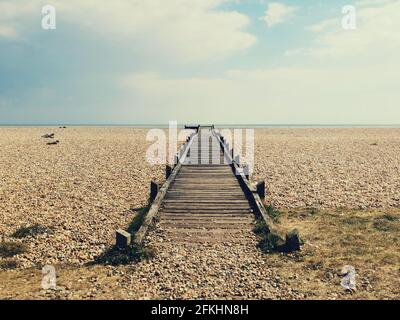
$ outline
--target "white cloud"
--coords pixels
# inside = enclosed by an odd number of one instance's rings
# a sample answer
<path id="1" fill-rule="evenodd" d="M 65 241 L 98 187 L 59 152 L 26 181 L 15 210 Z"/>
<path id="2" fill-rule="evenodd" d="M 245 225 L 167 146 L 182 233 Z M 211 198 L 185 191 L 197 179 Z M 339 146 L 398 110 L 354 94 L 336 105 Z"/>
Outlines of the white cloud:
<path id="1" fill-rule="evenodd" d="M 126 46 L 140 50 L 146 55 L 161 55 L 166 59 L 171 59 L 175 61 L 188 62 L 221 59 L 251 47 L 256 41 L 256 37 L 243 30 L 249 22 L 248 16 L 234 11 L 222 11 L 218 6 L 226 0 L 177 0 L 173 1 L 157 0 L 148 1 L 138 0 L 84 0 L 53 0 L 51 4 L 56 7 L 59 21 L 68 22 L 84 31 L 93 33 L 98 37 L 103 37 L 120 40 L 126 44 Z M 23 21 L 29 18 L 36 19 L 40 18 L 41 6 L 47 2 L 41 0 L 7 0 L 1 3 L 0 9 L 7 8 L 4 11 L 0 10 L 0 26 L 4 27 L 18 29 L 17 21 Z M 25 34 L 34 31 L 21 28 L 19 32 Z M 35 31 L 40 33 L 39 27 Z M 7 33 L 3 31 L 0 35 Z"/>
<path id="2" fill-rule="evenodd" d="M 360 0 L 355 3 L 355 5 L 359 7 L 360 6 L 364 6 L 379 5 L 386 4 L 391 2 L 394 0 Z"/>
<path id="3" fill-rule="evenodd" d="M 333 18 L 335 19 L 331 19 L 325 20 L 316 24 L 306 27 L 306 30 L 317 33 L 320 32 L 326 31 L 338 26 L 341 22 L 340 18 Z"/>
<path id="4" fill-rule="evenodd" d="M 330 19 L 321 22 L 307 29 L 316 33 L 315 41 L 311 48 L 291 50 L 287 53 L 296 52 L 312 56 L 316 58 L 334 58 L 354 56 L 358 55 L 384 58 L 387 55 L 391 56 L 395 52 L 400 55 L 400 23 L 400 0 L 369 0 L 365 1 L 360 1 L 356 7 L 357 25 L 356 30 L 343 30 L 340 19 Z"/>
<path id="5" fill-rule="evenodd" d="M 297 11 L 297 7 L 285 5 L 286 4 L 275 2 L 268 4 L 268 6 L 265 13 L 265 16 L 260 18 L 260 19 L 265 21 L 269 27 L 271 27 L 275 25 L 280 24 L 287 21 L 293 17 L 295 12 Z"/>
<path id="6" fill-rule="evenodd" d="M 345 68 L 333 67 L 303 68 L 279 68 L 252 70 L 231 70 L 218 77 L 201 77 L 175 78 L 165 77 L 157 73 L 149 73 L 135 74 L 124 77 L 121 83 L 127 94 L 126 99 L 127 105 L 134 95 L 141 102 L 140 107 L 144 110 L 153 110 L 148 116 L 149 122 L 154 117 L 161 119 L 176 119 L 181 122 L 187 121 L 253 123 L 388 123 L 397 116 L 400 117 L 400 111 L 397 106 L 400 99 L 400 93 L 393 84 L 399 83 L 400 76 L 394 68 L 377 66 Z"/>
<path id="7" fill-rule="evenodd" d="M 19 36 L 18 29 L 22 29 L 23 20 L 26 16 L 35 14 L 35 8 L 38 4 L 38 0 L 26 1 L 25 0 L 19 1 L 10 1 L 6 0 L 0 2 L 0 38 L 17 39 Z"/>

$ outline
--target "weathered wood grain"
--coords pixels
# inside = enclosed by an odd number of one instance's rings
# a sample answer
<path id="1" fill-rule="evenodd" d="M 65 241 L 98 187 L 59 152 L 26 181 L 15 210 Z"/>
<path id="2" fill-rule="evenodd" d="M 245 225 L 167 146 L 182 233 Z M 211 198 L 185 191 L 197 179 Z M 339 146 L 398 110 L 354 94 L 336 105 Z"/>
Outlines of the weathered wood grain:
<path id="1" fill-rule="evenodd" d="M 160 225 L 168 237 L 174 241 L 201 242 L 241 242 L 246 241 L 246 237 L 239 236 L 241 232 L 250 233 L 254 220 L 250 204 L 243 191 L 230 166 L 224 163 L 224 155 L 219 142 L 210 130 L 199 129 L 199 134 L 194 138 L 189 157 L 183 165 L 167 192 L 160 208 Z M 209 145 L 204 147 L 204 140 L 208 140 Z M 192 163 L 196 160 L 202 163 Z"/>
<path id="2" fill-rule="evenodd" d="M 159 224 L 169 241 L 192 243 L 193 242 L 236 242 L 241 243 L 249 241 L 252 227 L 254 223 L 255 215 L 259 215 L 265 221 L 268 228 L 273 231 L 273 221 L 269 216 L 260 198 L 265 194 L 265 184 L 261 183 L 256 188 L 249 183 L 247 171 L 240 167 L 239 159 L 235 162 L 232 158 L 233 153 L 227 142 L 215 131 L 213 127 L 197 127 L 197 133 L 191 136 L 181 153 L 182 157 L 173 170 L 167 174 L 168 178 L 157 194 L 143 225 L 135 236 L 135 242 L 141 243 L 146 235 L 148 228 L 154 221 L 156 217 L 160 217 Z"/>

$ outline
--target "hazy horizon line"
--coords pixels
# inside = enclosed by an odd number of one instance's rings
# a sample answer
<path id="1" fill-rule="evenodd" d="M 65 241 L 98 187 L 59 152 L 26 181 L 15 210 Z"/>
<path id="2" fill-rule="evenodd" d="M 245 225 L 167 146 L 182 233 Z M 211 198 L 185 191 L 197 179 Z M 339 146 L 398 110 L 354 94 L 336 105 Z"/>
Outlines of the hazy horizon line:
<path id="1" fill-rule="evenodd" d="M 162 124 L 158 123 L 150 124 L 152 123 L 138 124 L 122 124 L 116 123 L 112 124 L 100 123 L 81 123 L 83 124 L 75 123 L 9 123 L 0 123 L 0 127 L 52 127 L 56 126 L 58 127 L 62 126 L 79 127 L 137 127 L 144 128 L 148 127 L 152 128 L 156 127 L 160 127 L 164 128 L 170 126 L 167 124 Z M 227 124 L 213 124 L 217 127 L 258 127 L 262 128 L 275 127 L 350 127 L 348 128 L 355 127 L 399 127 L 400 129 L 400 124 L 332 124 L 290 124 L 247 124 L 243 123 L 239 124 L 225 123 Z M 190 123 L 180 124 L 178 122 L 178 127 L 184 127 L 184 125 L 198 125 L 198 123 L 192 123 L 188 122 Z M 203 123 L 199 125 L 212 125 L 209 123 Z"/>

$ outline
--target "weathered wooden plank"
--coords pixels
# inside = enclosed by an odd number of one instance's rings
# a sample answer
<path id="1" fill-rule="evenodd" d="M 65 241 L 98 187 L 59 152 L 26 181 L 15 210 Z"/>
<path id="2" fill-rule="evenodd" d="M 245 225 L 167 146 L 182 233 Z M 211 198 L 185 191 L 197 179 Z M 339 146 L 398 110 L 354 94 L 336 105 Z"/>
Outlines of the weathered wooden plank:
<path id="1" fill-rule="evenodd" d="M 199 222 L 206 223 L 215 223 L 217 227 L 218 223 L 244 224 L 249 224 L 247 223 L 253 224 L 254 220 L 250 215 L 247 216 L 231 218 L 233 217 L 226 217 L 226 218 L 222 216 L 214 217 L 201 217 L 197 216 L 195 217 L 185 216 L 175 217 L 171 216 L 170 215 L 168 219 L 162 219 L 160 223 L 199 223 Z"/>
<path id="2" fill-rule="evenodd" d="M 227 211 L 228 210 L 237 210 L 241 209 L 249 211 L 249 207 L 247 203 L 247 205 L 241 205 L 235 204 L 237 205 L 229 204 L 230 205 L 224 204 L 219 204 L 217 203 L 209 204 L 191 203 L 193 204 L 174 202 L 176 203 L 163 203 L 161 207 L 163 210 L 178 209 L 185 209 L 189 211 L 194 210 L 199 210 L 204 209 L 216 211 L 219 210 Z"/>
<path id="3" fill-rule="evenodd" d="M 195 222 L 186 221 L 181 223 L 169 222 L 163 222 L 159 223 L 164 227 L 167 227 L 173 229 L 188 229 L 192 230 L 201 229 L 206 229 L 207 231 L 212 230 L 226 229 L 233 230 L 238 229 L 243 230 L 243 227 L 246 223 L 239 223 L 241 224 L 229 222 L 227 223 L 219 223 L 213 222 L 209 223 L 205 222 L 207 221 Z M 249 221 L 247 224 L 250 226 L 251 224 Z"/>
<path id="4" fill-rule="evenodd" d="M 217 203 L 221 205 L 224 204 L 244 204 L 248 206 L 248 201 L 244 200 L 238 200 L 235 198 L 229 201 L 224 200 L 224 198 L 223 198 L 217 202 Z M 164 203 L 169 204 L 167 203 L 172 203 L 189 204 L 193 203 L 193 200 L 191 199 L 181 199 L 179 198 L 172 200 L 165 198 L 163 202 Z M 195 201 L 200 204 L 212 204 L 216 203 L 216 201 L 207 199 L 206 200 L 200 199 Z"/>
<path id="5" fill-rule="evenodd" d="M 226 189 L 211 189 L 203 188 L 201 189 L 197 188 L 186 189 L 182 187 L 178 188 L 180 189 L 175 189 L 170 191 L 168 194 L 174 195 L 175 194 L 186 194 L 184 193 L 191 194 L 191 195 L 196 193 L 200 195 L 205 194 L 214 195 L 212 194 L 219 195 L 224 195 L 229 196 L 230 194 L 236 196 L 245 194 L 243 192 L 239 192 L 236 187 L 232 189 L 234 190 Z"/>
<path id="6" fill-rule="evenodd" d="M 242 214 L 193 214 L 189 213 L 183 214 L 171 214 L 163 213 L 162 216 L 163 219 L 179 220 L 183 219 L 192 220 L 196 220 L 196 221 L 205 219 L 206 220 L 218 220 L 222 219 L 228 221 L 240 221 L 247 220 L 252 221 L 254 220 L 252 216 L 250 215 L 247 216 Z"/>
<path id="7" fill-rule="evenodd" d="M 223 210 L 217 209 L 219 210 L 201 209 L 194 209 L 190 210 L 182 209 L 167 209 L 164 211 L 163 209 L 163 213 L 194 213 L 198 214 L 205 213 L 211 213 L 213 212 L 222 214 L 226 213 L 230 214 L 231 213 L 236 213 L 247 214 L 251 213 L 250 209 L 248 210 L 241 209 L 231 210 Z"/>
<path id="8" fill-rule="evenodd" d="M 183 235 L 181 234 L 194 234 L 192 235 L 206 234 L 210 236 L 217 235 L 222 235 L 233 234 L 237 235 L 242 233 L 249 232 L 250 225 L 248 228 L 234 229 L 229 229 L 228 231 L 221 229 L 205 229 L 207 230 L 202 229 L 182 228 L 169 229 L 165 230 L 166 234 L 171 233 Z"/>

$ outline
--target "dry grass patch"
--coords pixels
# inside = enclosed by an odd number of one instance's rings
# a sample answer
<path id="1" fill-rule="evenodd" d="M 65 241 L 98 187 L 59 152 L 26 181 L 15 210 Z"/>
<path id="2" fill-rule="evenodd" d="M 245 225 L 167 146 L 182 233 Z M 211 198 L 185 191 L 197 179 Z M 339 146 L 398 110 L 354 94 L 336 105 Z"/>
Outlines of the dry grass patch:
<path id="1" fill-rule="evenodd" d="M 0 261 L 0 269 L 6 269 L 4 270 L 12 269 L 16 269 L 18 266 L 17 260 L 16 262 L 15 259 L 6 259 L 2 261 Z"/>
<path id="2" fill-rule="evenodd" d="M 291 210 L 281 211 L 279 218 L 281 224 L 289 228 L 298 228 L 305 243 L 301 252 L 289 255 L 273 255 L 268 258 L 273 267 L 288 280 L 288 282 L 294 289 L 304 293 L 304 298 L 357 299 L 395 299 L 400 297 L 400 249 L 400 209 L 366 211 L 344 210 L 332 210 L 316 211 L 309 209 L 304 210 Z M 341 280 L 340 272 L 344 265 L 351 265 L 355 267 L 357 274 L 357 292 L 350 294 L 345 292 L 340 284 Z"/>
<path id="3" fill-rule="evenodd" d="M 48 233 L 52 233 L 53 231 L 52 229 L 38 224 L 33 225 L 25 227 L 21 227 L 16 230 L 13 234 L 12 237 L 22 239 L 20 238 L 25 238 L 31 236 L 33 237 L 37 235 Z"/>
<path id="4" fill-rule="evenodd" d="M 14 256 L 28 251 L 28 250 L 27 246 L 21 243 L 11 242 L 1 242 L 0 245 L 0 258 L 9 258 Z"/>

